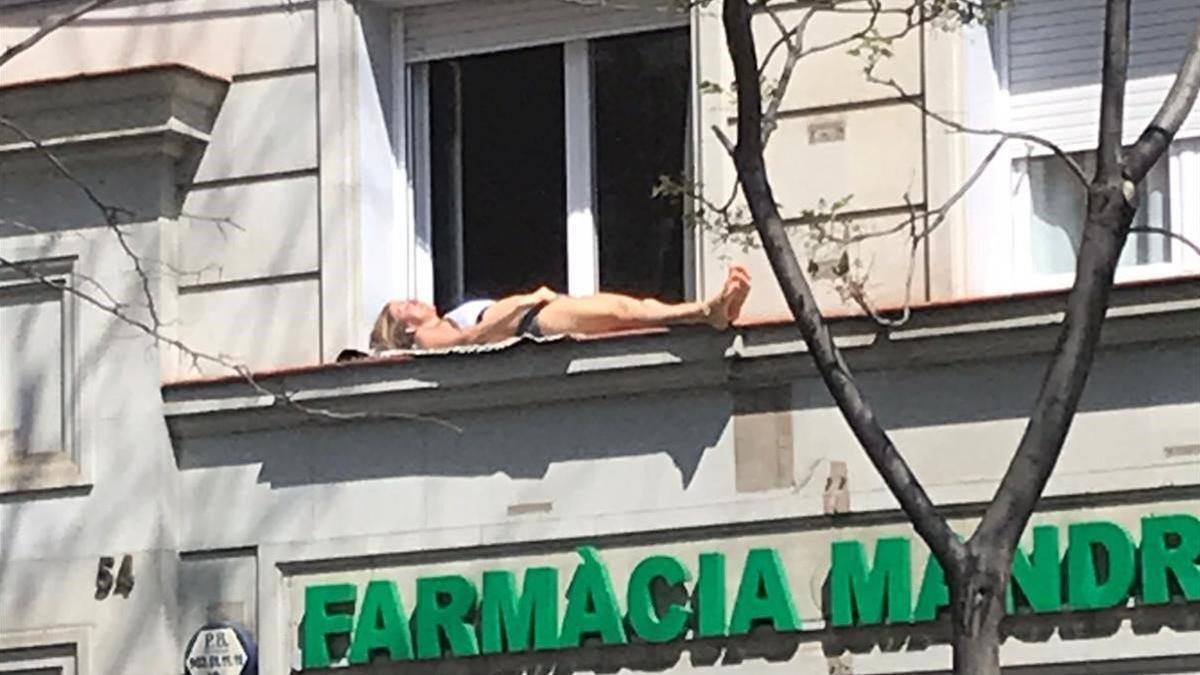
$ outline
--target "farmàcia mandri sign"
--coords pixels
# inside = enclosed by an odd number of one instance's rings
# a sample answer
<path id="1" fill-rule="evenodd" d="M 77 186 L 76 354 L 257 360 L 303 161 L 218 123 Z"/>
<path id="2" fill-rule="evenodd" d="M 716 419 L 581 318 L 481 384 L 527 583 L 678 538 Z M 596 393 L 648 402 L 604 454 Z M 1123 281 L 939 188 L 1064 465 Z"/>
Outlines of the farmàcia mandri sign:
<path id="1" fill-rule="evenodd" d="M 648 555 L 635 565 L 621 594 L 616 590 L 605 562 L 593 547 L 579 547 L 580 560 L 569 580 L 561 579 L 557 567 L 526 567 L 519 587 L 513 570 L 485 570 L 479 584 L 463 575 L 430 575 L 416 579 L 415 608 L 410 615 L 394 580 L 371 580 L 361 588 L 348 583 L 310 585 L 305 588 L 301 651 L 303 669 L 333 666 L 330 638 L 350 647 L 336 660 L 364 664 L 379 654 L 395 661 L 576 648 L 589 636 L 614 645 L 637 639 L 650 643 L 745 634 L 761 623 L 783 633 L 801 629 L 785 569 L 777 548 L 750 548 L 740 566 L 740 581 L 731 597 L 726 590 L 728 560 L 722 552 L 700 553 L 693 566 L 671 555 Z M 1108 521 L 1079 522 L 1066 527 L 1066 553 L 1060 556 L 1060 527 L 1048 524 L 1032 528 L 1032 549 L 1017 551 L 1007 600 L 1010 613 L 1020 604 L 1035 613 L 1099 609 L 1125 604 L 1132 594 L 1144 605 L 1164 604 L 1179 596 L 1189 603 L 1200 599 L 1200 519 L 1192 513 L 1143 517 L 1139 547 L 1123 527 Z M 877 538 L 870 561 L 863 541 L 845 540 L 831 543 L 827 616 L 832 627 L 930 622 L 950 600 L 942 569 L 931 555 L 914 599 L 910 537 Z M 684 588 L 676 599 L 656 598 L 655 587 Z M 560 603 L 560 582 L 566 581 L 565 604 Z M 1107 563 L 1098 566 L 1100 548 Z"/>

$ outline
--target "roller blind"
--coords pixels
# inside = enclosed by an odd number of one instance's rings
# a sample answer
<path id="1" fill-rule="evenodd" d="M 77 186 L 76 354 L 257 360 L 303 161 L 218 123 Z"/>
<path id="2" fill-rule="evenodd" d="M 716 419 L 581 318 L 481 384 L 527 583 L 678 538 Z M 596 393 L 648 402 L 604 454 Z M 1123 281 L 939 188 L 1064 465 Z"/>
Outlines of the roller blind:
<path id="1" fill-rule="evenodd" d="M 465 0 L 417 7 L 405 11 L 403 16 L 404 50 L 407 61 L 411 63 L 578 39 L 599 37 L 627 32 L 675 27 L 688 24 L 687 13 L 676 9 L 679 3 L 665 0 Z"/>
<path id="2" fill-rule="evenodd" d="M 1105 9 L 1103 0 L 1015 0 L 1011 7 L 1008 24 L 1008 78 L 1012 127 L 1043 135 L 1065 146 L 1094 147 L 1098 128 L 1100 78 Z M 1200 15 L 1200 0 L 1140 0 L 1132 3 L 1131 38 L 1131 60 L 1126 97 L 1126 134 L 1131 142 L 1152 117 L 1168 91 Z M 1185 136 L 1200 134 L 1200 116 L 1194 110 L 1180 135 Z"/>

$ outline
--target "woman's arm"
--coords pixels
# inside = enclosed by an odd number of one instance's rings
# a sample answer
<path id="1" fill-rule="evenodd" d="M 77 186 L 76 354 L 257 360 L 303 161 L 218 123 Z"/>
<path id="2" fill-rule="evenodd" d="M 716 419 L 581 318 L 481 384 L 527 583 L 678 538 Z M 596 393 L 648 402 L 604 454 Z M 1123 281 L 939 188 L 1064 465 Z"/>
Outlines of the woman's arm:
<path id="1" fill-rule="evenodd" d="M 473 344 L 484 344 L 498 341 L 515 336 L 517 326 L 524 313 L 534 306 L 552 301 L 558 294 L 545 286 L 532 293 L 510 296 L 499 300 L 485 311 L 483 317 L 479 323 L 465 330 L 458 328 L 448 321 L 441 321 L 435 325 L 419 328 L 414 336 L 415 345 L 425 349 L 434 349 Z"/>
<path id="2" fill-rule="evenodd" d="M 559 294 L 546 287 L 541 287 L 536 292 L 506 297 L 498 301 L 484 312 L 482 319 L 479 323 L 463 332 L 464 342 L 459 344 L 484 344 L 501 340 L 515 336 L 517 327 L 522 317 L 530 308 L 553 301 Z"/>

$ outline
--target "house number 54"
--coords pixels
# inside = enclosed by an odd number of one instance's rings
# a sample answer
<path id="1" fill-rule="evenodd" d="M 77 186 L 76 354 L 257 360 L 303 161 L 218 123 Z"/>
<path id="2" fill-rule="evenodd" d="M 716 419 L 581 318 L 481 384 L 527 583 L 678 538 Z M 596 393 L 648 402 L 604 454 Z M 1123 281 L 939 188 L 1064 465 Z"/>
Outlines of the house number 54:
<path id="1" fill-rule="evenodd" d="M 122 558 L 114 580 L 113 570 L 116 560 L 111 556 L 100 556 L 97 570 L 95 598 L 99 600 L 107 598 L 111 593 L 115 593 L 125 598 L 131 593 L 134 583 L 132 555 L 126 554 Z"/>

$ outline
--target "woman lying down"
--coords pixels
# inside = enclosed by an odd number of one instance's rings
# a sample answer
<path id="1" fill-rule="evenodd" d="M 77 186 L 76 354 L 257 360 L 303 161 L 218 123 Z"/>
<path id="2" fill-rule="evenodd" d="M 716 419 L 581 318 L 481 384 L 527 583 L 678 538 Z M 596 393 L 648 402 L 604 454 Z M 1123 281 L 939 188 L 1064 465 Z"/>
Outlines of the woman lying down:
<path id="1" fill-rule="evenodd" d="M 567 334 L 583 335 L 684 324 L 707 324 L 716 329 L 724 329 L 738 317 L 750 289 L 750 276 L 743 266 L 732 266 L 720 292 L 704 301 L 668 303 L 653 299 L 640 299 L 614 293 L 600 293 L 584 297 L 560 295 L 545 286 L 532 293 L 511 296 L 496 300 L 479 300 L 468 302 L 440 317 L 435 306 L 416 300 L 391 301 L 384 306 L 375 323 L 370 339 L 371 349 L 377 352 L 392 349 L 433 349 L 498 342 L 520 335 L 536 337 Z"/>

